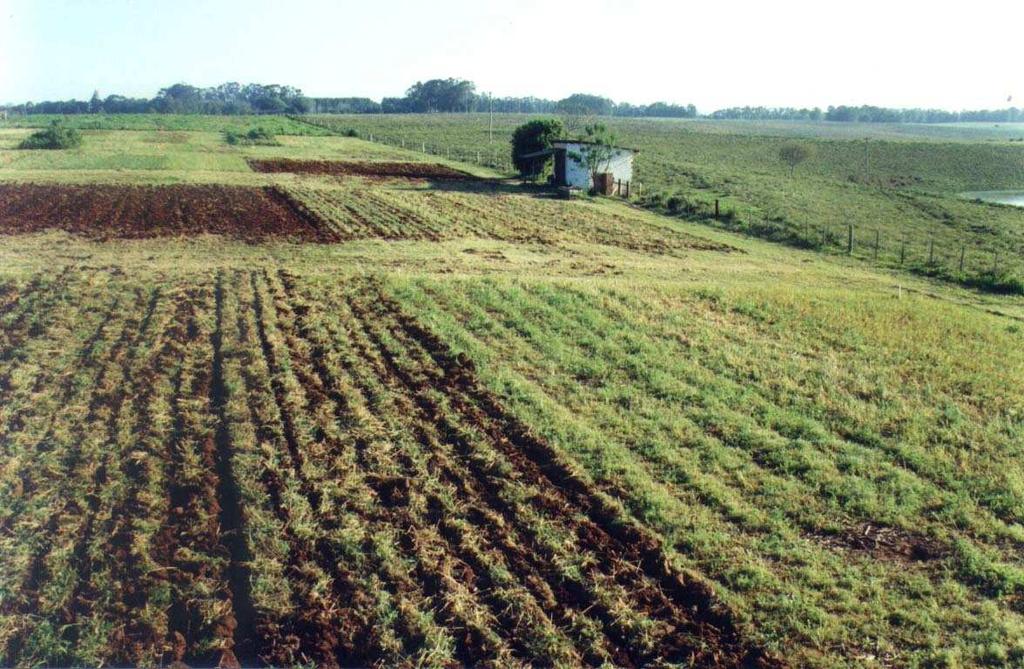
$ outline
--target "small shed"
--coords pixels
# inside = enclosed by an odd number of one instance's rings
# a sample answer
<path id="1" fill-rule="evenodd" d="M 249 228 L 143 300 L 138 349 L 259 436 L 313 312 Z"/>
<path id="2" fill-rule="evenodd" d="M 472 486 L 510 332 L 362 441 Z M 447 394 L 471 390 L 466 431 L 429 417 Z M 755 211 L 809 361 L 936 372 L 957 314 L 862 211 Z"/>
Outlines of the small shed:
<path id="1" fill-rule="evenodd" d="M 579 140 L 558 140 L 553 143 L 555 185 L 576 187 L 586 190 L 595 187 L 587 165 L 572 157 L 577 156 L 584 156 L 593 143 Z M 630 183 L 633 178 L 633 161 L 637 150 L 623 147 L 612 147 L 611 153 L 607 162 L 601 166 L 600 172 L 609 174 L 614 182 Z"/>
<path id="2" fill-rule="evenodd" d="M 553 180 L 555 185 L 579 188 L 583 190 L 591 190 L 595 185 L 587 165 L 579 159 L 595 144 L 587 141 L 565 139 L 552 142 L 552 148 L 529 154 L 522 157 L 535 160 L 538 167 L 550 157 L 554 158 L 554 169 Z M 600 173 L 610 174 L 610 181 L 628 185 L 633 180 L 633 162 L 637 149 L 622 147 L 612 147 L 611 155 L 605 164 L 600 165 Z"/>

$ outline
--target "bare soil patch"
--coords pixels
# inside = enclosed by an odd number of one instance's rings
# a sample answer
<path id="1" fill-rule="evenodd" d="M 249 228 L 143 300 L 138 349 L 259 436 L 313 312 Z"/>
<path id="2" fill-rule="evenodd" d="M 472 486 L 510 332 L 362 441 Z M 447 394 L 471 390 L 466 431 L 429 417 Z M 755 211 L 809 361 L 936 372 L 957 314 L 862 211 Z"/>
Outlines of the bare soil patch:
<path id="1" fill-rule="evenodd" d="M 333 241 L 333 237 L 314 217 L 295 205 L 289 197 L 275 189 L 213 185 L 177 185 L 155 186 L 24 184 L 0 185 L 0 234 L 32 233 L 55 229 L 99 239 L 124 238 L 133 239 L 204 234 L 217 234 L 255 242 L 270 238 L 282 238 L 321 242 Z"/>
<path id="2" fill-rule="evenodd" d="M 277 173 L 318 174 L 324 175 L 437 180 L 478 181 L 478 177 L 440 164 L 428 163 L 372 161 L 341 161 L 277 159 L 273 160 L 249 160 L 249 166 L 257 172 Z"/>
<path id="3" fill-rule="evenodd" d="M 864 523 L 833 534 L 815 534 L 816 539 L 827 546 L 866 553 L 877 559 L 906 562 L 923 562 L 941 559 L 948 556 L 950 550 L 936 539 L 904 529 Z"/>

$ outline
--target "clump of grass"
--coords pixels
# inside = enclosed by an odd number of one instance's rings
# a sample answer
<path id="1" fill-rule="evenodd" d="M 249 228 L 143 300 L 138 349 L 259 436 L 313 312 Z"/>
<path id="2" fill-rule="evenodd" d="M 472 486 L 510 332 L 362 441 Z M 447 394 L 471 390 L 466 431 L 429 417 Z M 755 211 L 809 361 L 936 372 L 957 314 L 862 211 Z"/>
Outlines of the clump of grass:
<path id="1" fill-rule="evenodd" d="M 32 150 L 39 149 L 56 150 L 76 148 L 82 144 L 82 135 L 77 129 L 66 127 L 60 120 L 54 120 L 49 127 L 34 133 L 20 143 L 19 148 Z"/>
<path id="2" fill-rule="evenodd" d="M 272 133 L 264 127 L 255 127 L 243 132 L 230 129 L 224 131 L 225 140 L 229 145 L 250 146 L 280 146 L 280 143 Z"/>

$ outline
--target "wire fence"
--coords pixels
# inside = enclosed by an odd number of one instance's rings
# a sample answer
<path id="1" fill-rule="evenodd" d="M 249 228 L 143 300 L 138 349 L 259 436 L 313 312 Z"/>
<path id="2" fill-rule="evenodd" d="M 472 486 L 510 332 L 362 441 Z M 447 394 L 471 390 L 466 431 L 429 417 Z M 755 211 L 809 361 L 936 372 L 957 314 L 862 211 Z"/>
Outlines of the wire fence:
<path id="1" fill-rule="evenodd" d="M 517 173 L 510 157 L 507 147 L 492 146 L 486 149 L 460 147 L 447 144 L 430 143 L 423 141 L 406 140 L 402 137 L 394 137 L 370 133 L 365 138 L 372 142 L 379 143 L 396 148 L 418 152 L 452 161 L 474 164 L 492 169 L 504 174 L 512 174 Z"/>
<path id="2" fill-rule="evenodd" d="M 417 152 L 453 161 L 473 164 L 492 169 L 500 173 L 512 175 L 516 173 L 508 146 L 503 144 L 495 144 L 485 148 L 457 146 L 446 143 L 415 140 L 405 137 L 370 132 L 358 135 L 362 139 L 396 148 Z M 329 123 L 296 116 L 295 120 L 343 135 L 355 130 L 342 130 Z"/>
<path id="3" fill-rule="evenodd" d="M 772 221 L 740 222 L 732 218 L 710 217 L 723 227 L 813 250 L 835 254 L 843 254 L 886 266 L 953 281 L 996 292 L 1024 294 L 1024 244 L 994 247 L 975 240 L 968 241 L 947 236 L 897 234 L 879 227 L 864 228 L 848 224 L 786 224 Z"/>

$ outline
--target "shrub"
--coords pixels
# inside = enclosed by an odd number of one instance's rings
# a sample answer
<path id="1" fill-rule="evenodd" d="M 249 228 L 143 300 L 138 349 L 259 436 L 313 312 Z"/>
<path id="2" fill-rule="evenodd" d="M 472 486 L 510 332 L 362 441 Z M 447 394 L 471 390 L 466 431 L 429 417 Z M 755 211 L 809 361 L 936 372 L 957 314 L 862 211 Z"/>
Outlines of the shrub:
<path id="1" fill-rule="evenodd" d="M 355 129 L 350 128 L 343 132 L 343 136 L 353 138 L 359 138 L 359 132 Z"/>
<path id="2" fill-rule="evenodd" d="M 519 173 L 524 176 L 545 171 L 551 160 L 545 160 L 538 170 L 538 164 L 536 160 L 523 158 L 525 155 L 550 148 L 553 140 L 557 139 L 565 132 L 562 122 L 557 119 L 534 119 L 518 127 L 514 132 L 512 140 L 512 161 Z"/>
<path id="3" fill-rule="evenodd" d="M 252 146 L 280 146 L 280 144 L 271 132 L 265 128 L 258 127 L 249 129 L 247 132 L 238 132 L 234 130 L 224 130 L 224 141 L 231 145 Z"/>
<path id="4" fill-rule="evenodd" d="M 82 144 L 81 134 L 78 130 L 64 126 L 60 121 L 54 120 L 48 128 L 35 132 L 20 143 L 19 148 L 24 149 L 50 149 L 55 150 L 76 148 Z"/>
<path id="5" fill-rule="evenodd" d="M 963 283 L 968 286 L 988 292 L 1012 295 L 1024 295 L 1024 278 L 1001 272 L 986 271 L 972 276 L 965 277 Z"/>
<path id="6" fill-rule="evenodd" d="M 686 199 L 678 195 L 673 195 L 667 199 L 666 204 L 668 211 L 674 214 L 686 209 L 688 205 Z"/>

